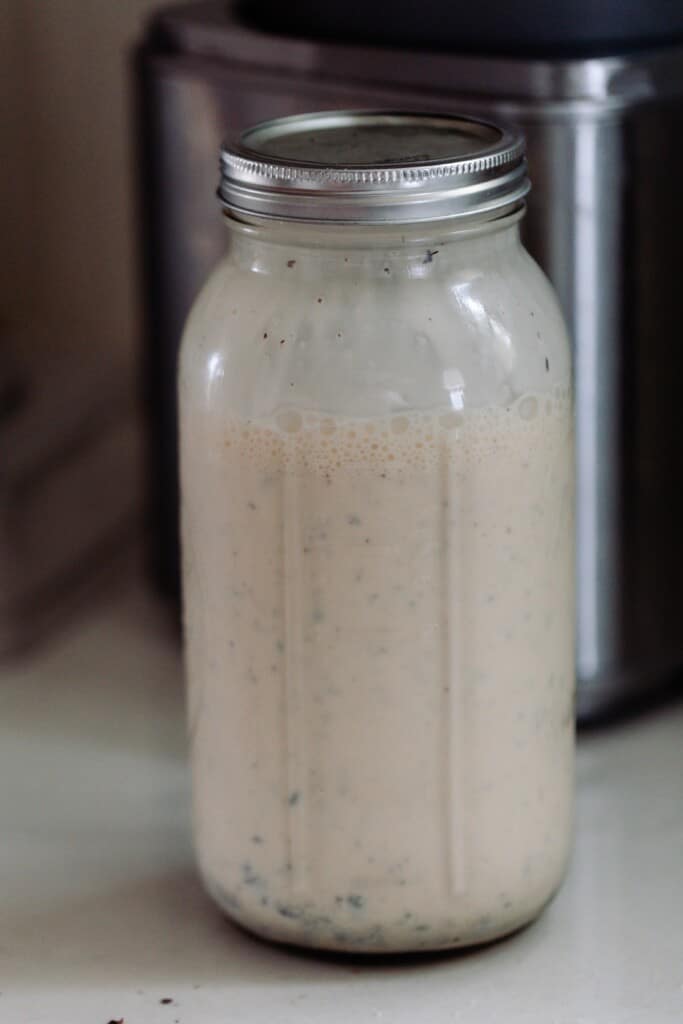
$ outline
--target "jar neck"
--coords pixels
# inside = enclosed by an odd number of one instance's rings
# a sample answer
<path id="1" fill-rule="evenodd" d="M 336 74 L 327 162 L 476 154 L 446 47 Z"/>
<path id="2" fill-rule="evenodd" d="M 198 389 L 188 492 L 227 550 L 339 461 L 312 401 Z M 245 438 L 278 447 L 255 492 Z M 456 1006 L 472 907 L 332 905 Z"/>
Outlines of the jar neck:
<path id="1" fill-rule="evenodd" d="M 225 216 L 230 236 L 230 253 L 232 260 L 244 269 L 264 273 L 278 272 L 283 269 L 303 271 L 307 276 L 352 273 L 360 268 L 369 276 L 388 277 L 399 269 L 414 277 L 425 277 L 446 263 L 475 261 L 493 252 L 520 246 L 519 224 L 525 209 L 521 207 L 497 219 L 464 222 L 457 220 L 411 225 L 363 225 L 307 224 L 277 221 L 251 221 Z"/>

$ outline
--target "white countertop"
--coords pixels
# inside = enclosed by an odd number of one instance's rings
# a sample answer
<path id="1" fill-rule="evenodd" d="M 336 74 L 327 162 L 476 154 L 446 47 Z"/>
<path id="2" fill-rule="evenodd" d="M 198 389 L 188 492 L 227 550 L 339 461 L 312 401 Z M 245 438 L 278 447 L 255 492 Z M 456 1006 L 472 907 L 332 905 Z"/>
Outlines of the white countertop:
<path id="1" fill-rule="evenodd" d="M 134 582 L 34 658 L 0 669 L 0 1021 L 4 1024 L 180 1024 L 478 1024 L 679 1024 L 683 1021 L 683 703 L 581 738 L 579 759 L 577 843 L 571 872 L 558 898 L 536 925 L 508 940 L 478 952 L 399 962 L 334 961 L 268 946 L 231 927 L 204 895 L 195 876 L 190 840 L 179 649 L 162 608 Z"/>

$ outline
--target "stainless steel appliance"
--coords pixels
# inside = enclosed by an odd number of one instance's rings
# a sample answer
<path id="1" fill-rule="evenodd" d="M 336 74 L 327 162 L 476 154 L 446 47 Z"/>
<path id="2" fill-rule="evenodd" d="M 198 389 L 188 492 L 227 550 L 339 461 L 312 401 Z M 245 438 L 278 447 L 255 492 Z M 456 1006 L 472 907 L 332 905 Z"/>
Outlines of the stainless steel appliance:
<path id="1" fill-rule="evenodd" d="M 322 108 L 383 107 L 471 112 L 516 121 L 526 131 L 532 184 L 525 241 L 556 285 L 576 343 L 578 642 L 579 717 L 596 716 L 674 680 L 683 667 L 683 417 L 683 348 L 679 341 L 679 240 L 683 233 L 683 193 L 678 182 L 683 158 L 683 48 L 669 47 L 631 55 L 552 61 L 408 51 L 285 37 L 246 27 L 220 2 L 173 7 L 156 18 L 138 58 L 140 88 L 150 336 L 157 372 L 151 385 L 156 461 L 156 494 L 160 563 L 171 588 L 177 575 L 175 435 L 175 358 L 183 321 L 198 287 L 225 247 L 225 236 L 212 196 L 217 182 L 217 153 L 222 139 L 261 119 Z"/>

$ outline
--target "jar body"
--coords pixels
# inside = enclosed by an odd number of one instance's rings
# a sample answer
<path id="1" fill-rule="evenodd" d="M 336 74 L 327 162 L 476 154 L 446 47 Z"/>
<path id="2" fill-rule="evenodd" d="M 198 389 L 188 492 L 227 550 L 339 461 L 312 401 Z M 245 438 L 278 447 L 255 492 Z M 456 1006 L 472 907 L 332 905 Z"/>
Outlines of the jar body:
<path id="1" fill-rule="evenodd" d="M 323 948 L 380 953 L 444 948 L 487 941 L 524 925 L 549 901 L 564 874 L 571 834 L 574 733 L 572 451 L 569 345 L 549 283 L 520 245 L 516 223 L 508 221 L 472 231 L 233 226 L 229 255 L 201 294 L 190 317 L 180 356 L 181 466 L 185 611 L 196 846 L 206 886 L 234 919 L 266 937 Z"/>

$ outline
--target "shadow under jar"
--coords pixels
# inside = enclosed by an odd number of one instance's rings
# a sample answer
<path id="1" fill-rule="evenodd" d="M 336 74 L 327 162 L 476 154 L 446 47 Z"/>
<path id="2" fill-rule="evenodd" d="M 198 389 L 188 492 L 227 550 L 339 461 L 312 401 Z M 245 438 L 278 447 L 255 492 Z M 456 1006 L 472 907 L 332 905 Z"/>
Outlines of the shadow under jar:
<path id="1" fill-rule="evenodd" d="M 283 119 L 259 125 L 222 153 L 221 195 L 230 236 L 229 252 L 194 305 L 182 344 L 180 378 L 184 591 L 196 848 L 205 885 L 230 917 L 273 940 L 335 950 L 378 953 L 432 950 L 484 942 L 519 928 L 537 915 L 557 889 L 565 869 L 571 836 L 574 741 L 572 443 L 569 343 L 551 286 L 519 242 L 527 183 L 522 140 L 508 130 L 466 118 L 348 111 Z"/>

